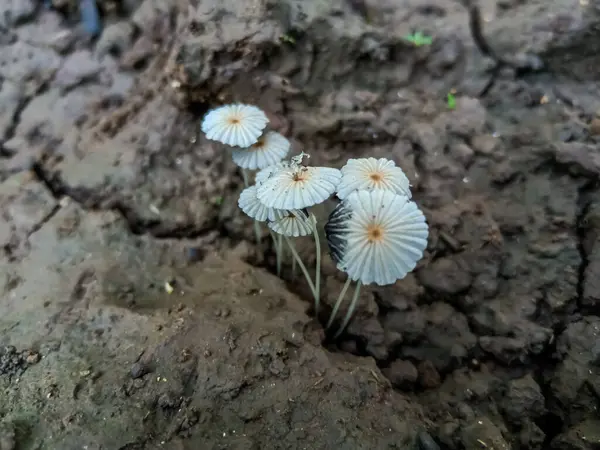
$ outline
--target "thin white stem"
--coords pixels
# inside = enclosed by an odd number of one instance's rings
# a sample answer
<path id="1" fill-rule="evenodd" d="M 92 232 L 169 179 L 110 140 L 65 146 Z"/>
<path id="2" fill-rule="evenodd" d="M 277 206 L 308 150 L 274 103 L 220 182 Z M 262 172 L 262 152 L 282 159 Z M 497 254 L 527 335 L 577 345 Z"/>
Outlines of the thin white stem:
<path id="1" fill-rule="evenodd" d="M 334 337 L 334 339 L 338 337 L 344 330 L 348 324 L 353 314 L 357 304 L 362 284 L 360 280 L 359 280 L 356 285 L 353 297 L 350 305 L 342 324 Z"/>
<path id="2" fill-rule="evenodd" d="M 269 227 L 269 232 L 273 241 L 274 246 L 276 254 L 276 259 L 277 275 L 281 277 L 281 269 L 283 253 L 283 239 L 281 234 L 275 234 Z"/>
<path id="3" fill-rule="evenodd" d="M 312 213 L 309 219 L 312 223 L 313 234 L 315 242 L 316 261 L 315 284 L 316 291 L 315 296 L 315 313 L 318 317 L 320 303 L 320 299 L 321 259 L 321 250 L 320 239 L 316 225 L 317 223 L 316 217 Z"/>
<path id="4" fill-rule="evenodd" d="M 245 188 L 249 187 L 249 178 L 247 170 L 242 168 L 241 171 L 244 184 Z"/>
<path id="5" fill-rule="evenodd" d="M 299 256 L 292 241 L 288 237 L 284 235 L 284 238 L 293 255 L 305 277 L 308 284 L 314 296 L 316 297 L 315 292 L 316 294 L 315 287 L 307 270 L 305 266 Z"/>
<path id="6" fill-rule="evenodd" d="M 328 322 L 325 329 L 329 329 L 333 323 L 339 309 L 342 303 L 348 289 L 351 283 L 351 279 L 352 278 L 348 277 L 340 293 L 332 311 Z"/>
<path id="7" fill-rule="evenodd" d="M 296 272 L 296 259 L 294 258 L 292 258 L 292 274 L 291 278 L 293 282 L 295 280 Z"/>
<path id="8" fill-rule="evenodd" d="M 257 245 L 260 245 L 261 240 L 261 236 L 260 225 L 258 221 L 254 219 L 254 231 Z M 241 171 L 244 184 L 245 188 L 249 187 L 249 177 L 248 172 L 247 170 L 242 168 Z"/>
<path id="9" fill-rule="evenodd" d="M 256 220 L 254 220 L 254 229 L 257 245 L 260 245 L 261 239 L 260 223 Z"/>
<path id="10" fill-rule="evenodd" d="M 278 237 L 276 244 L 276 258 L 277 276 L 281 276 L 282 259 L 283 253 L 283 238 L 281 234 L 279 234 Z"/>

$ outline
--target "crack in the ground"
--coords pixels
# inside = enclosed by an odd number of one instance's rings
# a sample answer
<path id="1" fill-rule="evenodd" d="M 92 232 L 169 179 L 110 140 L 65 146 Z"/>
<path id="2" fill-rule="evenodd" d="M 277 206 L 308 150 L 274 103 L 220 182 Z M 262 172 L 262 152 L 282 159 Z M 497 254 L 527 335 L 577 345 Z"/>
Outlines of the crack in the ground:
<path id="1" fill-rule="evenodd" d="M 534 422 L 543 432 L 545 437 L 541 448 L 545 449 L 549 448 L 553 439 L 564 431 L 564 420 L 552 409 L 555 402 L 553 391 L 551 384 L 547 378 L 547 373 L 555 370 L 558 362 L 556 359 L 556 348 L 558 337 L 563 333 L 566 328 L 565 324 L 561 323 L 553 327 L 553 339 L 546 347 L 542 353 L 535 358 L 535 366 L 532 375 L 539 387 L 544 400 L 544 405 L 546 412 Z"/>
<path id="2" fill-rule="evenodd" d="M 28 237 L 32 235 L 38 231 L 56 215 L 61 208 L 61 207 L 58 203 L 55 207 L 38 222 L 34 225 L 28 234 Z"/>
<path id="3" fill-rule="evenodd" d="M 589 229 L 588 224 L 588 216 L 593 202 L 593 198 L 597 198 L 598 193 L 596 180 L 591 180 L 580 188 L 578 194 L 577 205 L 578 211 L 576 221 L 577 245 L 581 259 L 581 263 L 578 269 L 577 296 L 577 306 L 580 312 L 589 313 L 597 315 L 599 311 L 588 311 L 584 304 L 584 289 L 586 278 L 586 271 L 589 264 L 589 257 L 585 242 L 588 236 Z"/>
<path id="4" fill-rule="evenodd" d="M 2 144 L 5 142 L 10 140 L 15 136 L 17 128 L 21 120 L 21 116 L 23 112 L 35 98 L 41 95 L 48 89 L 49 83 L 47 82 L 41 84 L 31 95 L 27 96 L 20 101 L 13 115 L 5 133 L 2 139 Z M 13 155 L 2 145 L 1 150 L 2 156 L 6 155 L 8 157 Z"/>
<path id="5" fill-rule="evenodd" d="M 71 199 L 84 209 L 100 211 L 113 211 L 119 214 L 125 221 L 131 233 L 137 235 L 148 235 L 160 239 L 194 239 L 202 237 L 215 230 L 223 234 L 222 228 L 216 220 L 200 227 L 192 223 L 182 225 L 168 224 L 159 219 L 151 219 L 140 217 L 134 210 L 122 200 L 99 194 L 90 189 L 82 188 L 74 188 L 70 186 L 60 178 L 59 174 L 53 173 L 46 168 L 43 161 L 38 160 L 32 164 L 31 169 L 37 178 L 46 188 L 56 200 L 60 200 L 66 197 Z M 40 223 L 38 229 L 57 212 L 54 211 Z"/>
<path id="6" fill-rule="evenodd" d="M 469 17 L 469 26 L 472 38 L 476 46 L 483 55 L 494 61 L 494 66 L 489 70 L 490 78 L 486 84 L 481 90 L 477 96 L 484 97 L 492 89 L 501 73 L 503 68 L 511 68 L 517 78 L 532 73 L 538 73 L 545 70 L 545 64 L 539 56 L 534 54 L 522 54 L 512 55 L 499 53 L 490 45 L 483 32 L 483 21 L 480 7 L 476 1 L 472 0 L 462 0 L 461 2 L 467 10 Z"/>

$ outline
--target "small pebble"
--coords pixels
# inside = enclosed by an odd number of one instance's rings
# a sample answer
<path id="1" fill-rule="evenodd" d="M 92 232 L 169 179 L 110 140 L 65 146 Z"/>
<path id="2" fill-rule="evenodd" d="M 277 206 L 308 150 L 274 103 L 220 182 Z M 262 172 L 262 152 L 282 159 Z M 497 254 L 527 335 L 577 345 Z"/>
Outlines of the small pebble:
<path id="1" fill-rule="evenodd" d="M 41 357 L 40 357 L 39 353 L 37 353 L 31 352 L 33 353 L 29 353 L 26 357 L 26 360 L 27 364 L 32 365 L 36 364 L 39 362 Z"/>
<path id="2" fill-rule="evenodd" d="M 152 371 L 148 364 L 138 362 L 134 364 L 133 365 L 130 370 L 130 375 L 133 379 L 137 379 L 142 377 Z"/>

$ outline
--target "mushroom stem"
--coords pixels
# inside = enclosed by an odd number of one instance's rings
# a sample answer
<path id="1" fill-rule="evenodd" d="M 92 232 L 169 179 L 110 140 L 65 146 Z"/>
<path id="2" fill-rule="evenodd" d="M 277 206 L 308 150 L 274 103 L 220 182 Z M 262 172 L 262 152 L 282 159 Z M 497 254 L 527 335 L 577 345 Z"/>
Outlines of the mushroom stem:
<path id="1" fill-rule="evenodd" d="M 311 213 L 311 218 L 312 224 L 313 234 L 315 241 L 316 260 L 315 285 L 315 313 L 318 318 L 320 302 L 320 294 L 321 262 L 321 250 L 320 239 L 317 228 L 317 221 L 315 216 Z"/>
<path id="2" fill-rule="evenodd" d="M 352 280 L 348 277 L 340 293 L 332 311 L 330 317 L 326 326 L 326 330 L 330 328 L 333 322 L 342 303 L 348 289 Z"/>
<path id="3" fill-rule="evenodd" d="M 280 276 L 281 274 L 281 266 L 282 244 L 282 239 L 281 235 L 277 235 L 270 229 L 269 228 L 269 232 L 272 239 L 276 255 L 276 259 L 277 275 Z"/>
<path id="4" fill-rule="evenodd" d="M 283 239 L 282 235 L 279 235 L 277 240 L 276 245 L 277 275 L 281 277 L 282 256 L 284 255 L 282 254 L 283 248 Z"/>
<path id="5" fill-rule="evenodd" d="M 260 245 L 261 239 L 260 226 L 258 221 L 254 219 L 254 231 L 257 245 Z M 242 168 L 241 171 L 244 184 L 245 188 L 249 187 L 249 178 L 247 170 Z"/>
<path id="6" fill-rule="evenodd" d="M 357 304 L 361 287 L 362 285 L 361 281 L 359 280 L 356 285 L 355 289 L 350 306 L 343 321 L 341 326 L 338 330 L 334 337 L 334 339 L 338 337 L 344 330 L 348 324 L 352 316 Z"/>
<path id="7" fill-rule="evenodd" d="M 244 184 L 244 185 L 246 188 L 249 187 L 249 179 L 247 170 L 242 168 L 241 171 Z"/>
<path id="8" fill-rule="evenodd" d="M 261 238 L 260 227 L 259 222 L 255 220 L 254 221 L 254 229 L 257 245 L 260 245 Z"/>
<path id="9" fill-rule="evenodd" d="M 284 238 L 295 260 L 297 261 L 298 265 L 303 273 L 310 288 L 314 296 L 316 297 L 315 287 L 308 272 L 308 271 L 299 256 L 297 252 L 293 243 L 287 236 L 283 235 Z"/>

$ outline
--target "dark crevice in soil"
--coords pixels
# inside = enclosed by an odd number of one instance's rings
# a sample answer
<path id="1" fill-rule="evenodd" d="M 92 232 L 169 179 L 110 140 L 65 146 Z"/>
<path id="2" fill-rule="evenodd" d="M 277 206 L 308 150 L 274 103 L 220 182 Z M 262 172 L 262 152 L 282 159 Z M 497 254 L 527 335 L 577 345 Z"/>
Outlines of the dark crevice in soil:
<path id="1" fill-rule="evenodd" d="M 187 111 L 195 117 L 202 118 L 207 113 L 210 108 L 210 104 L 206 102 L 196 101 L 188 101 L 186 107 Z"/>
<path id="2" fill-rule="evenodd" d="M 587 253 L 585 242 L 587 238 L 588 228 L 587 224 L 589 211 L 591 207 L 593 198 L 598 196 L 597 180 L 591 180 L 582 186 L 579 190 L 577 209 L 578 209 L 577 218 L 576 230 L 578 241 L 578 248 L 581 258 L 581 263 L 579 267 L 578 274 L 577 290 L 578 310 L 583 313 L 587 313 L 595 315 L 600 315 L 600 311 L 587 311 L 583 301 L 585 277 L 587 268 L 589 263 L 589 256 Z"/>
<path id="3" fill-rule="evenodd" d="M 541 448 L 549 449 L 554 438 L 564 432 L 565 424 L 560 412 L 556 411 L 558 406 L 554 398 L 553 390 L 549 382 L 549 375 L 555 370 L 560 359 L 557 353 L 557 341 L 566 328 L 569 322 L 569 317 L 564 317 L 552 326 L 553 332 L 553 338 L 541 354 L 533 358 L 532 362 L 534 367 L 533 376 L 540 388 L 545 401 L 546 413 L 535 421 L 536 425 L 543 431 L 545 438 Z M 585 223 L 592 197 L 596 191 L 596 180 L 588 180 L 579 189 L 577 204 L 577 226 L 576 230 L 578 241 L 578 247 L 581 257 L 581 262 L 578 273 L 577 294 L 577 309 L 581 312 L 581 302 L 583 295 L 584 276 L 588 263 L 588 258 L 584 246 L 584 242 L 586 231 Z"/>
<path id="4" fill-rule="evenodd" d="M 118 450 L 143 450 L 147 448 L 146 445 L 146 440 L 143 441 L 134 443 L 130 443 L 120 447 L 119 448 Z"/>
<path id="5" fill-rule="evenodd" d="M 483 21 L 481 12 L 476 0 L 462 0 L 463 6 L 467 9 L 469 16 L 469 26 L 472 38 L 475 44 L 481 53 L 494 61 L 494 65 L 489 71 L 491 77 L 479 93 L 478 97 L 484 97 L 494 86 L 497 79 L 504 68 L 509 68 L 514 71 L 515 77 L 519 78 L 529 74 L 542 72 L 545 68 L 545 64 L 539 56 L 531 54 L 519 54 L 515 56 L 507 55 L 503 55 L 498 52 L 490 45 L 483 32 Z"/>
<path id="6" fill-rule="evenodd" d="M 585 188 L 581 188 L 579 192 L 577 209 L 578 207 L 576 231 L 578 240 L 578 249 L 581 259 L 581 263 L 578 272 L 577 293 L 579 310 L 581 307 L 581 302 L 583 295 L 585 277 L 585 273 L 588 263 L 588 256 L 584 247 L 584 243 L 586 232 L 585 222 L 589 207 L 590 207 L 590 202 L 585 193 Z"/>
<path id="7" fill-rule="evenodd" d="M 548 374 L 554 371 L 559 361 L 556 347 L 559 336 L 563 333 L 566 328 L 566 323 L 560 323 L 553 327 L 553 339 L 546 347 L 543 352 L 534 359 L 534 369 L 532 374 L 534 379 L 539 386 L 545 402 L 546 413 L 535 421 L 536 425 L 542 430 L 545 436 L 544 443 L 541 448 L 550 448 L 550 443 L 555 437 L 563 432 L 564 422 L 553 410 L 554 398 L 553 391 L 548 379 Z"/>
<path id="8" fill-rule="evenodd" d="M 200 228 L 193 223 L 182 225 L 171 225 L 157 219 L 153 220 L 141 217 L 129 206 L 119 199 L 108 198 L 85 188 L 74 188 L 65 183 L 57 173 L 52 173 L 45 168 L 43 161 L 35 161 L 31 169 L 41 183 L 47 188 L 54 198 L 58 199 L 68 197 L 77 203 L 83 208 L 89 210 L 111 210 L 116 212 L 124 218 L 131 233 L 138 235 L 148 235 L 161 239 L 193 239 L 201 237 L 216 229 L 222 234 L 226 232 L 216 223 L 210 223 Z"/>
<path id="9" fill-rule="evenodd" d="M 0 159 L 8 159 L 12 157 L 13 157 L 13 153 L 11 152 L 7 149 L 1 144 L 0 145 Z"/>
<path id="10" fill-rule="evenodd" d="M 32 228 L 30 232 L 29 233 L 30 236 L 39 230 L 48 222 L 53 218 L 60 209 L 60 206 L 55 206 L 43 219 L 34 226 Z"/>
<path id="11" fill-rule="evenodd" d="M 42 94 L 48 89 L 48 83 L 44 83 L 30 95 L 21 100 L 13 115 L 11 122 L 7 129 L 3 138 L 4 142 L 5 142 L 13 138 L 15 135 L 17 127 L 20 122 L 22 112 L 24 111 L 33 99 Z M 7 151 L 2 147 L 5 153 Z"/>

